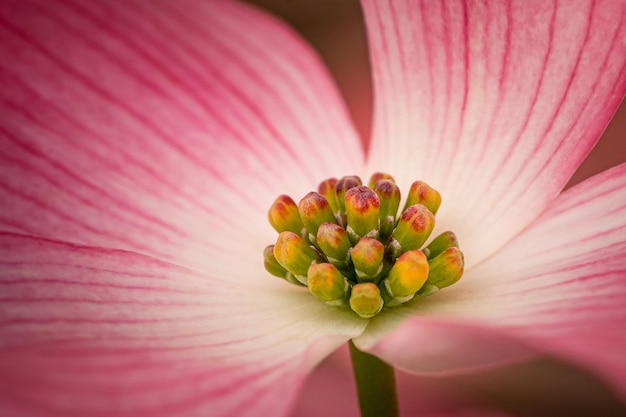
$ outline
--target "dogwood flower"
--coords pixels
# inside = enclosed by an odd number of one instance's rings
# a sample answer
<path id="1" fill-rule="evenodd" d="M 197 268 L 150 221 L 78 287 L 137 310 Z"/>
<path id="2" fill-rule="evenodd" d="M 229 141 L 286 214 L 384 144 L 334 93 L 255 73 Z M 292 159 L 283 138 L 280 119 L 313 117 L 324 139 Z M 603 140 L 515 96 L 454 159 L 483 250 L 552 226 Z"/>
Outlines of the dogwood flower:
<path id="1" fill-rule="evenodd" d="M 565 192 L 559 192 L 596 141 L 626 92 L 626 3 L 622 0 L 461 2 L 363 0 L 375 83 L 374 131 L 370 149 L 363 149 L 328 74 L 310 49 L 280 22 L 244 5 L 226 1 L 13 1 L 0 3 L 0 62 L 2 110 L 0 117 L 0 264 L 0 410 L 2 415 L 210 415 L 214 416 L 285 415 L 292 408 L 307 373 L 323 358 L 348 340 L 399 369 L 417 373 L 472 371 L 549 352 L 588 367 L 626 395 L 626 331 L 626 165 L 617 166 Z M 263 268 L 262 250 L 276 235 L 266 221 L 268 207 L 280 193 L 300 198 L 326 177 L 390 172 L 404 191 L 417 178 L 440 190 L 443 199 L 434 231 L 455 230 L 465 254 L 465 276 L 454 286 L 363 320 L 348 309 L 325 305 L 306 291 L 271 277 Z"/>

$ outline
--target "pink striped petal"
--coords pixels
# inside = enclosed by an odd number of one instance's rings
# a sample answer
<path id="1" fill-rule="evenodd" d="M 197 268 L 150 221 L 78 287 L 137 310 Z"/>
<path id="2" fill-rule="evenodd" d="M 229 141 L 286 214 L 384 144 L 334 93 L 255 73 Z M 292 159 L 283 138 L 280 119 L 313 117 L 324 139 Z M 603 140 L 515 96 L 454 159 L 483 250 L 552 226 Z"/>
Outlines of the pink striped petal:
<path id="1" fill-rule="evenodd" d="M 626 3 L 622 0 L 551 1 L 537 0 L 516 0 L 495 2 L 470 0 L 464 2 L 396 0 L 363 0 L 369 34 L 375 82 L 375 112 L 373 144 L 370 153 L 372 170 L 390 170 L 405 185 L 414 179 L 421 179 L 441 190 L 444 200 L 438 219 L 441 228 L 456 231 L 464 247 L 468 264 L 474 264 L 497 250 L 540 214 L 566 183 L 598 138 L 626 92 Z"/>
<path id="2" fill-rule="evenodd" d="M 422 370 L 429 359 L 431 339 L 449 342 L 435 359 L 436 363 L 455 367 L 458 360 L 467 356 L 466 352 L 478 352 L 482 349 L 504 357 L 511 353 L 491 345 L 492 340 L 483 336 L 490 333 L 493 340 L 518 340 L 530 349 L 544 353 L 556 354 L 584 365 L 606 378 L 626 395 L 626 356 L 622 353 L 626 342 L 626 212 L 626 163 L 590 179 L 564 193 L 526 230 L 495 255 L 466 273 L 461 282 L 428 298 L 414 302 L 407 310 L 412 317 L 378 342 L 370 332 L 378 327 L 378 337 L 390 330 L 392 323 L 379 324 L 368 330 L 361 343 L 385 359 L 409 369 Z M 406 349 L 406 340 L 421 341 L 426 347 L 422 349 Z M 464 329 L 468 336 L 459 344 L 458 328 Z M 476 336 L 472 339 L 472 327 Z"/>
<path id="3" fill-rule="evenodd" d="M 68 0 L 64 1 L 4 1 L 0 6 L 0 101 L 0 202 L 0 228 L 91 245 L 128 249 L 189 266 L 225 273 L 220 265 L 240 260 L 242 251 L 255 260 L 253 270 L 257 271 L 262 248 L 275 237 L 266 220 L 266 210 L 279 193 L 293 193 L 299 199 L 325 176 L 360 171 L 364 154 L 332 82 L 317 58 L 303 42 L 279 22 L 242 5 L 221 1 L 107 1 L 87 2 Z M 246 265 L 235 274 L 241 279 L 251 277 Z"/>
<path id="4" fill-rule="evenodd" d="M 59 416 L 236 416 L 283 415 L 287 413 L 307 373 L 314 364 L 349 338 L 362 332 L 366 322 L 347 312 L 342 314 L 317 301 L 306 292 L 283 285 L 274 287 L 273 291 L 263 291 L 128 252 L 82 246 L 4 233 L 0 237 L 0 372 L 0 416 Z"/>

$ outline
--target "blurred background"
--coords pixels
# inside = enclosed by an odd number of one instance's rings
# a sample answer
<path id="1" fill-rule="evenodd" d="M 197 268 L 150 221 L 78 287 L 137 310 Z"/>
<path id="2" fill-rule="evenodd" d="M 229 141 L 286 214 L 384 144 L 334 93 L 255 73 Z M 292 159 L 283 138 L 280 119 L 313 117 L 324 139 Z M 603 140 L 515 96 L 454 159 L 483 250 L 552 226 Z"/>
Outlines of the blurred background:
<path id="1" fill-rule="evenodd" d="M 479 374 L 449 378 L 422 378 L 398 374 L 402 415 L 428 415 L 427 402 L 448 404 L 441 409 L 441 415 L 455 416 L 459 413 L 493 411 L 495 415 L 544 416 L 626 416 L 626 406 L 598 379 L 586 371 L 551 358 L 541 358 L 530 363 L 511 366 Z M 310 42 L 326 63 L 335 79 L 364 143 L 369 141 L 372 107 L 371 80 L 364 23 L 358 0 L 247 0 L 252 3 L 284 19 Z M 309 379 L 295 416 L 342 416 L 357 415 L 355 388 L 351 378 L 347 352 L 343 349 L 325 361 Z M 595 148 L 571 179 L 568 187 L 604 170 L 626 161 L 626 104 L 624 102 Z"/>

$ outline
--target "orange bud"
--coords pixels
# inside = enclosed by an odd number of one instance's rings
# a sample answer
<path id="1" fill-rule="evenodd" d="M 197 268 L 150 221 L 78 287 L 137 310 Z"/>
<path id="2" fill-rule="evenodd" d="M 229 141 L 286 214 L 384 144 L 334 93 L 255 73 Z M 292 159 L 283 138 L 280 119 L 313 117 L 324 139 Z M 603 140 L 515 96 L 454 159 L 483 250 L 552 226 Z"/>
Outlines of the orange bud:
<path id="1" fill-rule="evenodd" d="M 416 181 L 412 184 L 407 197 L 407 201 L 405 205 L 405 209 L 416 204 L 422 204 L 432 212 L 430 213 L 436 214 L 441 204 L 442 199 L 440 193 L 422 181 Z"/>
<path id="2" fill-rule="evenodd" d="M 347 231 L 352 242 L 355 243 L 363 236 L 378 237 L 379 224 L 380 202 L 376 193 L 366 186 L 360 186 L 349 189 L 345 195 L 345 203 L 347 219 Z"/>
<path id="3" fill-rule="evenodd" d="M 435 218 L 431 211 L 421 204 L 417 204 L 410 207 L 403 213 L 393 234 L 393 238 L 399 243 L 403 252 L 420 248 L 430 235 L 435 225 Z"/>
<path id="4" fill-rule="evenodd" d="M 268 214 L 269 222 L 278 233 L 285 231 L 290 231 L 299 235 L 302 233 L 303 225 L 299 213 L 298 208 L 294 201 L 288 195 L 280 195 L 274 202 L 270 208 Z"/>

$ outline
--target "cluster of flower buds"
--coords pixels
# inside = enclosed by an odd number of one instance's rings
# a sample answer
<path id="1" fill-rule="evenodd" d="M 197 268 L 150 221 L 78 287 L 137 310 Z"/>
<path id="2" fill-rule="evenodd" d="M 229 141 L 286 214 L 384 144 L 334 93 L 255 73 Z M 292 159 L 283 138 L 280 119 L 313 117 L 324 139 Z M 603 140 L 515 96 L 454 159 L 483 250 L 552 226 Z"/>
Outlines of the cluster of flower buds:
<path id="1" fill-rule="evenodd" d="M 454 233 L 447 231 L 438 236 L 422 249 L 435 226 L 435 215 L 441 203 L 441 195 L 422 181 L 412 183 L 404 208 L 398 217 L 401 198 L 400 190 L 391 175 L 375 173 L 365 187 L 358 176 L 327 179 L 319 185 L 318 192 L 310 192 L 297 204 L 289 197 L 281 194 L 269 209 L 269 222 L 279 234 L 276 244 L 267 247 L 264 252 L 265 269 L 272 274 L 296 285 L 306 286 L 313 295 L 330 305 L 348 307 L 363 318 L 373 317 L 383 309 L 400 305 L 416 297 L 424 297 L 453 284 L 461 278 L 464 266 L 463 256 Z"/>

